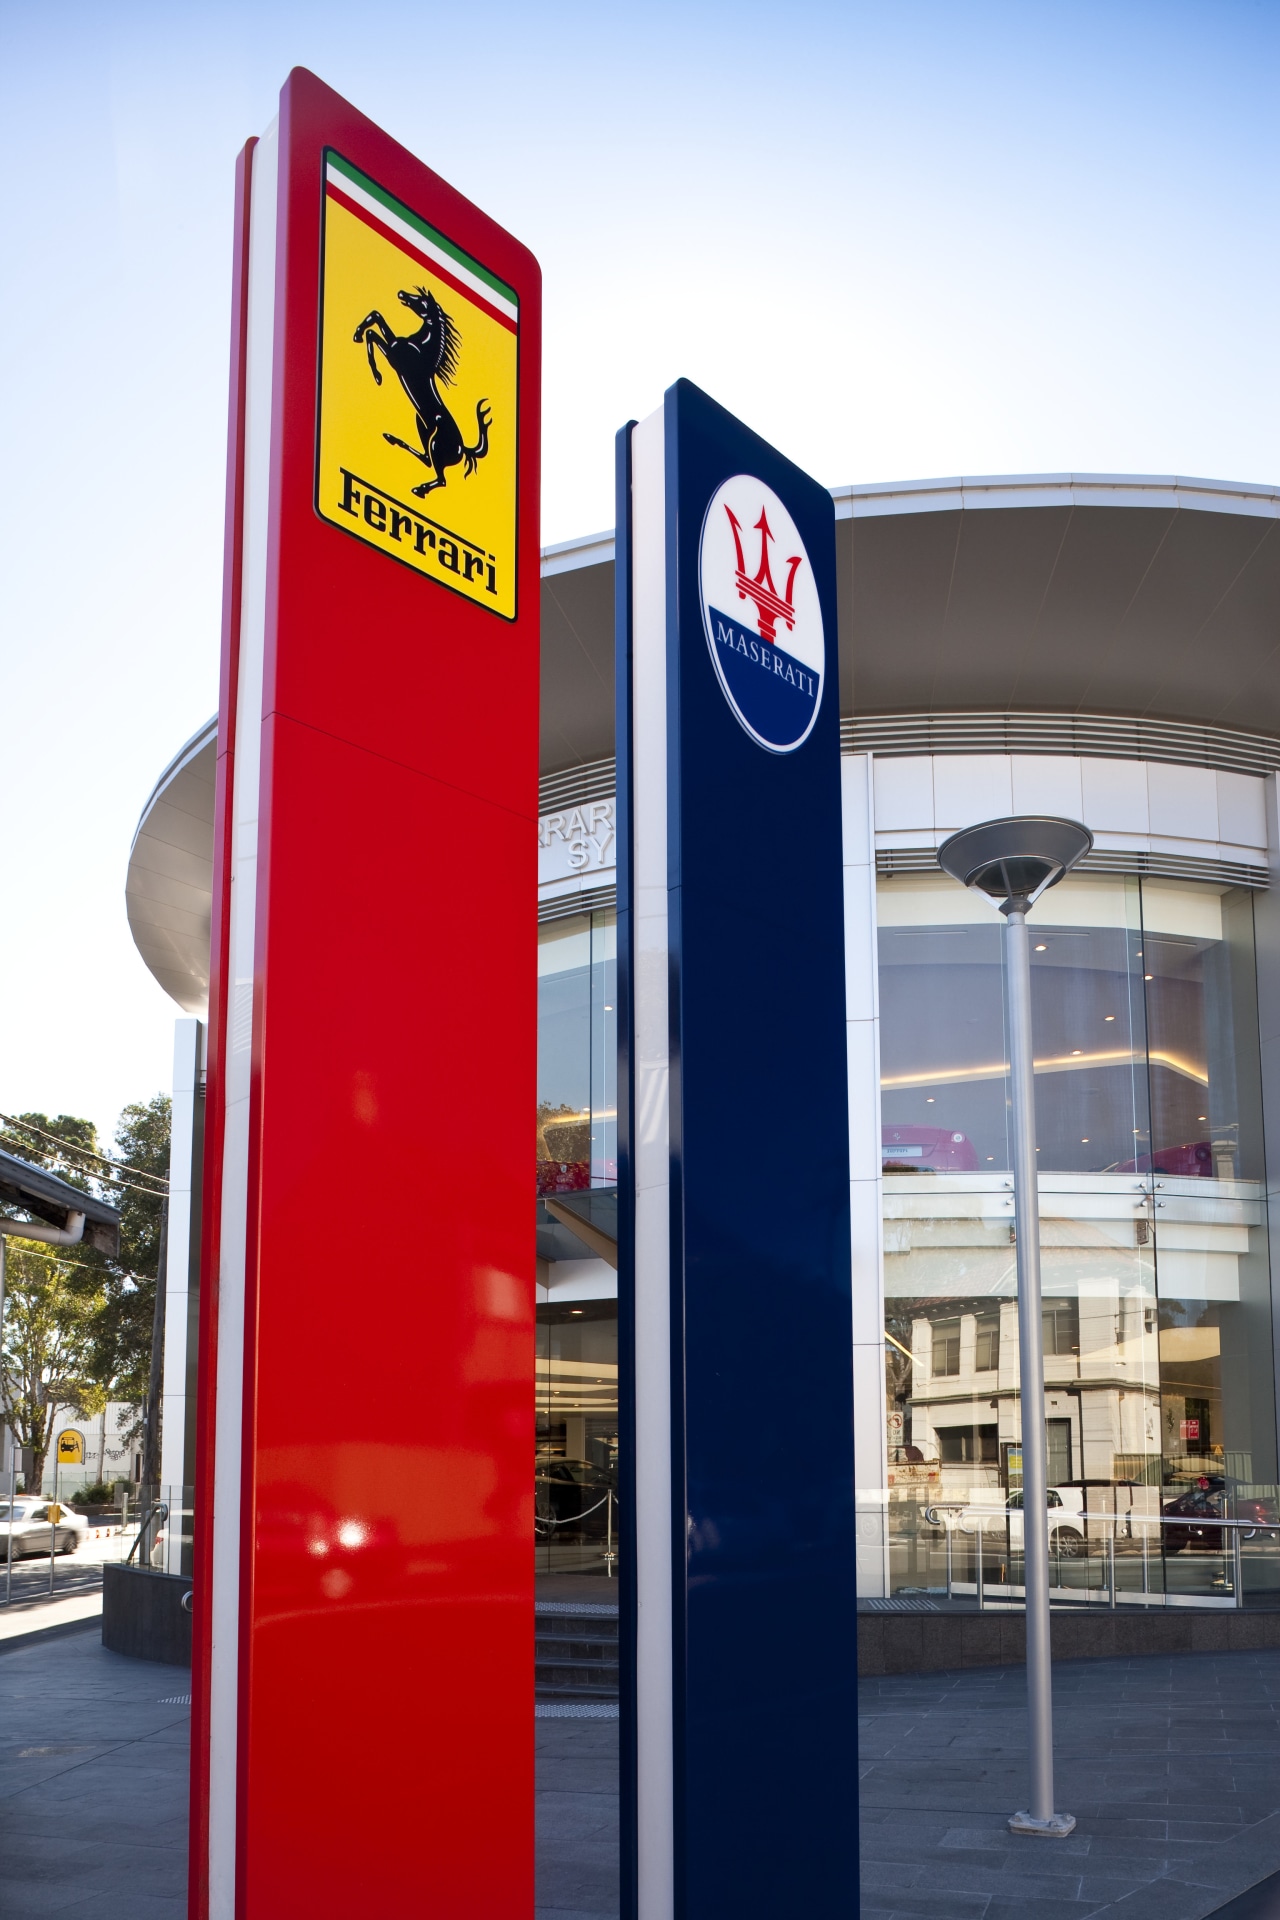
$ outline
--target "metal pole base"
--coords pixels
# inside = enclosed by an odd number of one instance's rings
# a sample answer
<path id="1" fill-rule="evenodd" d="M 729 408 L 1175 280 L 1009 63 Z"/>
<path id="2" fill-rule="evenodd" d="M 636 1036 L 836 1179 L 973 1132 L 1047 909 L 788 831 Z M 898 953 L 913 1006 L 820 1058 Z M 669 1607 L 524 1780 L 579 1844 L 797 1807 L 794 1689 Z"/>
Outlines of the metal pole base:
<path id="1" fill-rule="evenodd" d="M 1011 1832 L 1043 1837 L 1055 1838 L 1066 1837 L 1076 1828 L 1076 1817 L 1066 1813 L 1056 1813 L 1045 1819 L 1037 1819 L 1028 1812 L 1022 1811 L 1015 1814 L 1008 1819 L 1008 1828 Z"/>

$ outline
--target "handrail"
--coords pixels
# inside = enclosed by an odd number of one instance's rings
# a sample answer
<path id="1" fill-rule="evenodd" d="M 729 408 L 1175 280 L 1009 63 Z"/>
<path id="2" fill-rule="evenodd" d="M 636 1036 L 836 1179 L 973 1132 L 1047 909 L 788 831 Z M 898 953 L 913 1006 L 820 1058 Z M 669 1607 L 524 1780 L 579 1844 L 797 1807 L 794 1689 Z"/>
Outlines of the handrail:
<path id="1" fill-rule="evenodd" d="M 1133 1510 L 1119 1513 L 1068 1508 L 1045 1510 L 1053 1517 L 1050 1524 L 1074 1521 L 1123 1523 L 1127 1528 L 1135 1522 L 1173 1528 L 1212 1527 L 1239 1531 L 1245 1534 L 1280 1532 L 1280 1521 L 1270 1523 L 1253 1520 L 1223 1519 L 1208 1515 L 1190 1515 L 1166 1513 L 1150 1514 Z M 1022 1508 L 1004 1508 L 953 1502 L 937 1502 L 923 1508 L 924 1518 L 929 1525 L 942 1528 L 949 1523 L 941 1515 L 952 1514 L 959 1531 L 970 1535 L 977 1530 L 959 1525 L 960 1517 L 966 1515 L 1001 1521 L 1022 1513 Z"/>
<path id="2" fill-rule="evenodd" d="M 1269 1522 L 1198 1514 L 1088 1511 L 1048 1508 L 1052 1529 L 1074 1532 L 1081 1539 L 1076 1523 L 1082 1527 L 1087 1542 L 1089 1522 L 1111 1522 L 1105 1537 L 1107 1568 L 1106 1591 L 1111 1609 L 1118 1605 L 1116 1523 L 1123 1523 L 1127 1538 L 1133 1540 L 1135 1520 L 1143 1527 L 1160 1528 L 1159 1552 L 1166 1552 L 1165 1533 L 1217 1527 L 1221 1537 L 1218 1552 L 1231 1558 L 1231 1587 L 1235 1608 L 1243 1607 L 1243 1542 L 1250 1537 L 1280 1534 L 1280 1520 Z M 921 1509 L 927 1523 L 944 1531 L 946 1543 L 946 1590 L 949 1599 L 954 1595 L 953 1543 L 956 1533 L 975 1539 L 974 1572 L 978 1609 L 986 1609 L 984 1543 L 990 1521 L 1006 1523 L 1023 1509 L 958 1502 L 935 1501 Z M 1149 1595 L 1149 1537 L 1145 1531 L 1141 1538 L 1142 1596 Z"/>
<path id="3" fill-rule="evenodd" d="M 574 1525 L 596 1511 L 612 1498 L 612 1490 L 607 1490 L 605 1495 L 593 1506 L 584 1510 L 573 1516 L 558 1518 L 551 1516 L 542 1516 L 535 1514 L 535 1525 L 554 1527 L 564 1525 Z"/>
<path id="4" fill-rule="evenodd" d="M 155 1521 L 157 1535 L 160 1525 L 167 1521 L 169 1516 L 169 1505 L 165 1502 L 157 1502 L 148 1509 L 139 1525 L 138 1532 L 126 1558 L 125 1565 L 131 1564 L 143 1543 L 148 1529 Z M 145 1554 L 140 1556 L 139 1565 L 147 1565 L 150 1550 L 155 1545 L 154 1536 Z"/>

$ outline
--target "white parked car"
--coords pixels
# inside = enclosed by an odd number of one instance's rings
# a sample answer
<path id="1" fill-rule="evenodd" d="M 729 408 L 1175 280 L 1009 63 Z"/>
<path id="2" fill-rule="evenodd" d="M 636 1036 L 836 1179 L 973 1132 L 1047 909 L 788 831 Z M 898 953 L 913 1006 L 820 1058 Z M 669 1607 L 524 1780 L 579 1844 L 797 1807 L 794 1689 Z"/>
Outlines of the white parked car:
<path id="1" fill-rule="evenodd" d="M 1048 1523 L 1050 1552 L 1063 1559 L 1075 1559 L 1083 1556 L 1086 1550 L 1086 1514 L 1081 1487 L 1065 1486 L 1047 1488 Z M 1023 1491 L 1015 1488 L 1008 1496 L 1007 1508 L 1010 1547 L 1020 1551 L 1023 1544 Z M 1003 1524 L 1006 1515 L 1000 1513 L 997 1518 Z M 983 1522 L 989 1531 L 991 1523 Z"/>
<path id="2" fill-rule="evenodd" d="M 56 1524 L 51 1521 L 49 1500 L 43 1497 L 18 1495 L 11 1503 L 7 1498 L 0 1502 L 0 1566 L 11 1553 L 14 1560 L 27 1556 L 49 1555 L 51 1549 L 58 1554 L 74 1553 L 88 1536 L 90 1530 L 88 1521 L 62 1501 L 58 1502 L 59 1514 Z"/>

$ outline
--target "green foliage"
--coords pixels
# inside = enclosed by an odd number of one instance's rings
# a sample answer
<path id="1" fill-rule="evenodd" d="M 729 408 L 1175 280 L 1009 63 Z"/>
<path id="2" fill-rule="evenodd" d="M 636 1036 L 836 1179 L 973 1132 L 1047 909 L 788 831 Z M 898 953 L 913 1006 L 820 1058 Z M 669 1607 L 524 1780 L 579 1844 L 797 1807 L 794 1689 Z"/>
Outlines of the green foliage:
<path id="1" fill-rule="evenodd" d="M 0 1358 L 0 1395 L 6 1420 L 23 1450 L 33 1454 L 34 1486 L 38 1489 L 59 1408 L 69 1408 L 86 1418 L 101 1411 L 109 1395 L 94 1369 L 94 1326 L 106 1299 L 93 1271 L 59 1259 L 37 1244 L 10 1237 L 7 1242 L 4 1338 Z"/>
<path id="2" fill-rule="evenodd" d="M 117 1124 L 114 1159 L 144 1178 L 131 1185 L 127 1172 L 115 1181 L 103 1181 L 102 1197 L 122 1211 L 120 1258 L 104 1262 L 108 1271 L 107 1296 L 96 1330 L 95 1368 L 100 1377 L 113 1381 L 112 1398 L 128 1401 L 141 1411 L 148 1392 L 161 1224 L 162 1186 L 169 1172 L 171 1100 L 162 1093 L 145 1103 L 134 1103 L 124 1109 Z"/>
<path id="3" fill-rule="evenodd" d="M 91 1408 L 82 1398 L 74 1402 L 79 1412 L 98 1411 L 108 1398 L 129 1403 L 137 1414 L 128 1437 L 140 1432 L 149 1381 L 163 1193 L 169 1170 L 171 1103 L 167 1094 L 157 1094 L 150 1101 L 128 1105 L 120 1116 L 110 1157 L 120 1170 L 103 1165 L 93 1122 L 72 1116 L 24 1112 L 0 1132 L 0 1146 L 31 1163 L 41 1165 L 121 1210 L 121 1254 L 111 1259 L 87 1245 L 73 1249 L 61 1264 L 68 1276 L 66 1293 L 58 1297 L 67 1316 L 67 1337 L 76 1341 L 78 1390 L 83 1394 L 91 1389 L 101 1396 Z M 87 1320 L 79 1312 L 81 1297 L 94 1302 Z M 10 1347 L 7 1314 L 5 1349 Z"/>

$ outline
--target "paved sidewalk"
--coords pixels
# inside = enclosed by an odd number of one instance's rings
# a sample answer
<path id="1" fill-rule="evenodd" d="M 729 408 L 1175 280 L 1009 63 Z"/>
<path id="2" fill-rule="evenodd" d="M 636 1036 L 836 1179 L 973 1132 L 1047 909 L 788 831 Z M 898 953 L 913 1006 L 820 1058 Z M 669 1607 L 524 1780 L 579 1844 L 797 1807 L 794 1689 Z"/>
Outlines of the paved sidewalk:
<path id="1" fill-rule="evenodd" d="M 1062 1843 L 1012 1837 L 1004 1822 L 1026 1799 L 1026 1727 L 1022 1670 L 1003 1668 L 889 1678 L 862 1682 L 863 1920 L 1204 1920 L 1280 1868 L 1280 1651 L 1062 1663 L 1055 1670 L 1060 1806 L 1077 1814 L 1078 1832 Z M 6 1920 L 185 1920 L 188 1671 L 129 1659 L 102 1649 L 95 1622 L 0 1647 L 0 1912 Z M 614 1920 L 618 1912 L 618 1722 L 551 1717 L 537 1721 L 538 1920 Z M 1242 1920 L 1273 1920 L 1264 1896 L 1236 1910 Z"/>
<path id="2" fill-rule="evenodd" d="M 1004 1821 L 1027 1800 L 1025 1689 L 1023 1669 L 985 1669 L 864 1681 L 861 1687 L 863 1920 L 1080 1920 L 1105 1913 L 1109 1920 L 1200 1920 L 1280 1867 L 1280 1652 L 1059 1663 L 1054 1671 L 1058 1806 L 1077 1815 L 1077 1832 L 1061 1842 L 1010 1836 Z"/>
<path id="3" fill-rule="evenodd" d="M 537 1847 L 536 1920 L 616 1920 L 619 1910 L 618 1721 L 554 1719 L 536 1721 L 537 1806 L 536 1817 Z"/>
<path id="4" fill-rule="evenodd" d="M 187 1774 L 190 1710 L 172 1697 L 190 1694 L 187 1670 L 124 1658 L 102 1648 L 97 1620 L 84 1628 L 58 1631 L 0 1649 L 0 1913 L 8 1920 L 185 1920 L 186 1906 Z"/>

